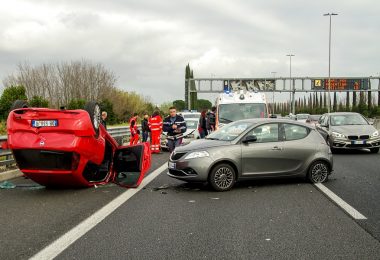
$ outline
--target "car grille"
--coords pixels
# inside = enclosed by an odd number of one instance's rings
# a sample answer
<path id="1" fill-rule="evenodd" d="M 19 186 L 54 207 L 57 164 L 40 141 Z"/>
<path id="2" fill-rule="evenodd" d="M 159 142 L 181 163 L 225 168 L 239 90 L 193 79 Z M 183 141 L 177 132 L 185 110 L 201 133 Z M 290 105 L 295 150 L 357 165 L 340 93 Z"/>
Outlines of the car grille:
<path id="1" fill-rule="evenodd" d="M 178 160 L 183 157 L 186 153 L 174 153 L 171 155 L 171 159 L 174 160 Z"/>
<path id="2" fill-rule="evenodd" d="M 187 176 L 183 171 L 177 170 L 169 169 L 169 173 L 172 175 L 177 176 Z"/>
<path id="3" fill-rule="evenodd" d="M 53 151 L 47 150 L 24 149 L 22 150 L 13 150 L 13 153 L 18 166 L 20 169 L 41 170 L 71 170 L 72 166 L 72 160 L 73 156 L 72 152 Z"/>
<path id="4" fill-rule="evenodd" d="M 348 136 L 348 139 L 351 140 L 364 140 L 369 139 L 369 135 L 364 135 L 358 136 L 354 135 L 356 136 L 351 135 L 353 136 Z"/>

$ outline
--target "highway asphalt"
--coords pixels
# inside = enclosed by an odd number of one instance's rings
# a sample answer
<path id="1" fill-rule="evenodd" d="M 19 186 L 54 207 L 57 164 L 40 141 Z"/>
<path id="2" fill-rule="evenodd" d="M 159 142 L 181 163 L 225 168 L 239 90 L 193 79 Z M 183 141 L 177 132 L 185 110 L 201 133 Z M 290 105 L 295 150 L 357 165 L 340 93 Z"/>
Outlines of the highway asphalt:
<path id="1" fill-rule="evenodd" d="M 207 185 L 197 184 L 188 184 L 168 177 L 165 171 L 100 223 L 62 252 L 57 259 L 216 259 L 379 259 L 380 252 L 379 231 L 380 215 L 379 194 L 380 181 L 378 165 L 380 161 L 380 154 L 370 154 L 366 152 L 348 152 L 334 155 L 335 171 L 325 186 L 368 218 L 364 220 L 355 220 L 315 187 L 301 179 L 286 180 L 254 181 L 239 183 L 232 191 L 221 193 L 212 191 Z M 1 259 L 25 259 L 35 254 L 126 190 L 113 184 L 96 188 L 73 190 L 50 190 L 36 186 L 29 180 L 18 178 L 13 183 L 35 186 L 4 190 L 0 190 L 1 219 L 0 232 L 0 241 Z M 152 171 L 167 161 L 168 153 L 154 156 Z"/>

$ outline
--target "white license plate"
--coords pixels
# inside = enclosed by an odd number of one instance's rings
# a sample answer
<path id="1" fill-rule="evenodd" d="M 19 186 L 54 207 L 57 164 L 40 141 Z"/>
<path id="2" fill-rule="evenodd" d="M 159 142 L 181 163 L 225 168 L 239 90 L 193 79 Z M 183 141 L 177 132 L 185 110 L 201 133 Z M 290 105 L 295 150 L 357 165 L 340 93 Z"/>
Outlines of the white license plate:
<path id="1" fill-rule="evenodd" d="M 32 127 L 37 127 L 35 128 L 44 127 L 57 127 L 58 125 L 58 120 L 32 120 Z"/>
<path id="2" fill-rule="evenodd" d="M 354 141 L 354 144 L 364 144 L 364 141 Z"/>
<path id="3" fill-rule="evenodd" d="M 171 169 L 175 169 L 176 167 L 176 163 L 170 162 L 168 162 L 168 168 Z"/>

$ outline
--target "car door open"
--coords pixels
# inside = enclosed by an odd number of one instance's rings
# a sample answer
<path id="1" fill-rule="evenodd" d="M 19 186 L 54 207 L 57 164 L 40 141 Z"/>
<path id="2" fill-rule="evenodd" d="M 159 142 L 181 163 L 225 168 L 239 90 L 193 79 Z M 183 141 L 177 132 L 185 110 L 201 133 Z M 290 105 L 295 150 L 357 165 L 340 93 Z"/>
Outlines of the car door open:
<path id="1" fill-rule="evenodd" d="M 114 158 L 113 172 L 114 176 L 113 181 L 117 184 L 121 186 L 130 188 L 139 186 L 139 185 L 143 179 L 145 174 L 149 169 L 151 165 L 151 154 L 150 150 L 149 143 L 142 143 L 132 146 L 122 146 L 117 149 L 115 153 Z"/>

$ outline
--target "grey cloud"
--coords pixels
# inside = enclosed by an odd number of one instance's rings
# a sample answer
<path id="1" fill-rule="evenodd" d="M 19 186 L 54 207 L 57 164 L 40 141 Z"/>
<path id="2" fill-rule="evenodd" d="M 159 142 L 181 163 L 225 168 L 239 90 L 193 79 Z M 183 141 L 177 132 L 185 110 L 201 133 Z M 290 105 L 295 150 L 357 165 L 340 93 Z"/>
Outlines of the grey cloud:
<path id="1" fill-rule="evenodd" d="M 326 12 L 335 11 L 340 15 L 333 18 L 332 74 L 337 76 L 362 75 L 373 75 L 380 72 L 380 59 L 377 51 L 379 39 L 378 26 L 380 19 L 376 11 L 380 5 L 377 1 L 248 1 L 189 1 L 176 1 L 172 0 L 150 1 L 144 0 L 134 1 L 116 0 L 49 1 L 36 0 L 31 2 L 38 8 L 42 6 L 57 14 L 54 21 L 50 21 L 28 42 L 14 42 L 19 47 L 13 52 L 0 44 L 0 79 L 15 68 L 18 62 L 28 60 L 33 64 L 49 61 L 78 60 L 82 58 L 104 63 L 106 67 L 112 69 L 119 78 L 118 85 L 123 88 L 151 96 L 155 104 L 184 97 L 184 68 L 189 61 L 197 77 L 209 77 L 213 74 L 219 77 L 269 77 L 271 71 L 276 71 L 278 76 L 287 76 L 289 72 L 288 58 L 284 55 L 290 52 L 296 54 L 293 60 L 293 75 L 302 76 L 327 76 L 328 40 L 328 18 L 321 15 Z M 44 20 L 32 15 L 7 22 L 5 18 L 0 20 L 0 33 L 18 23 L 33 20 L 44 25 Z"/>

